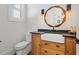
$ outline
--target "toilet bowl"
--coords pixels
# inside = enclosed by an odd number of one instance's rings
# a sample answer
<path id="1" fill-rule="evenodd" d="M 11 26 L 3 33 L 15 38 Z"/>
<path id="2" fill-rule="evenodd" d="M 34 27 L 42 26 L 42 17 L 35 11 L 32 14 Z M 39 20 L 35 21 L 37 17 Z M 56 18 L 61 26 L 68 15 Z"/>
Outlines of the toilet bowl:
<path id="1" fill-rule="evenodd" d="M 23 41 L 21 42 L 20 42 L 15 45 L 16 55 L 27 55 L 31 50 L 31 42 Z"/>

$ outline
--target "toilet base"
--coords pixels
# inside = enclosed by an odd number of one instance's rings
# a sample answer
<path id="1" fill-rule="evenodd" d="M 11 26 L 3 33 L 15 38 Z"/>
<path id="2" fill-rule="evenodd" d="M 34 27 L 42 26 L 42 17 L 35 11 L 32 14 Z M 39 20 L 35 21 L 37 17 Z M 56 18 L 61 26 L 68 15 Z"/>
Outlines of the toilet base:
<path id="1" fill-rule="evenodd" d="M 26 48 L 22 50 L 16 51 L 16 55 L 27 55 L 31 50 L 31 44 L 28 44 Z"/>

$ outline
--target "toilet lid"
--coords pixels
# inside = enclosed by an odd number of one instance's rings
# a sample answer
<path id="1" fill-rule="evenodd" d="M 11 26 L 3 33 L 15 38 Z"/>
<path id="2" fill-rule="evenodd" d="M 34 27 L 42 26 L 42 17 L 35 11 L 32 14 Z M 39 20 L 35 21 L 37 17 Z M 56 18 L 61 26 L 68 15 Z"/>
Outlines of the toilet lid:
<path id="1" fill-rule="evenodd" d="M 21 42 L 17 44 L 16 43 L 16 47 L 20 47 L 25 46 L 28 44 L 29 44 L 29 42 L 23 41 Z"/>

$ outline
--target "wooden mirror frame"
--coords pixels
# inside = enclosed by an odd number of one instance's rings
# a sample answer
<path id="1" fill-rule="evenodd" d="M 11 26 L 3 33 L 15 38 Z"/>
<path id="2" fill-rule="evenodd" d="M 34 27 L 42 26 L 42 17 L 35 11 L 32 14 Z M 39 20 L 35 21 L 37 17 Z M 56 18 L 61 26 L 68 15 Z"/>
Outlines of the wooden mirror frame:
<path id="1" fill-rule="evenodd" d="M 53 6 L 49 8 L 48 8 L 45 13 L 44 16 L 44 20 L 47 25 L 54 28 L 54 27 L 58 27 L 62 25 L 66 20 L 66 12 L 62 7 L 58 6 Z M 46 18 L 47 12 L 53 8 L 55 7 L 56 8 L 60 8 L 63 12 L 65 16 L 64 17 L 62 23 L 59 24 L 54 26 L 47 23 L 47 19 Z"/>

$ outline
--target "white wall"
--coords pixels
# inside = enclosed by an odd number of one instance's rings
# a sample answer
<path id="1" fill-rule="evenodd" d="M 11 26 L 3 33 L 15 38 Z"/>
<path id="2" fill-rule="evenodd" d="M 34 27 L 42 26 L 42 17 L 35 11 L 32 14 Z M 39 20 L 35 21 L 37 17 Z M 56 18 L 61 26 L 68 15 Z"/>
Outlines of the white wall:
<path id="1" fill-rule="evenodd" d="M 3 5 L 0 4 L 0 39 L 2 42 L 0 44 L 0 54 L 6 54 L 6 53 L 12 54 L 13 48 L 14 50 L 13 46 L 14 48 L 15 44 L 23 39 L 24 39 L 25 27 L 25 22 L 9 22 L 8 19 L 9 19 L 8 16 L 9 12 L 8 8 L 9 10 L 8 6 L 10 6 L 5 4 Z M 10 53 L 10 52 L 11 52 L 11 53 Z"/>

